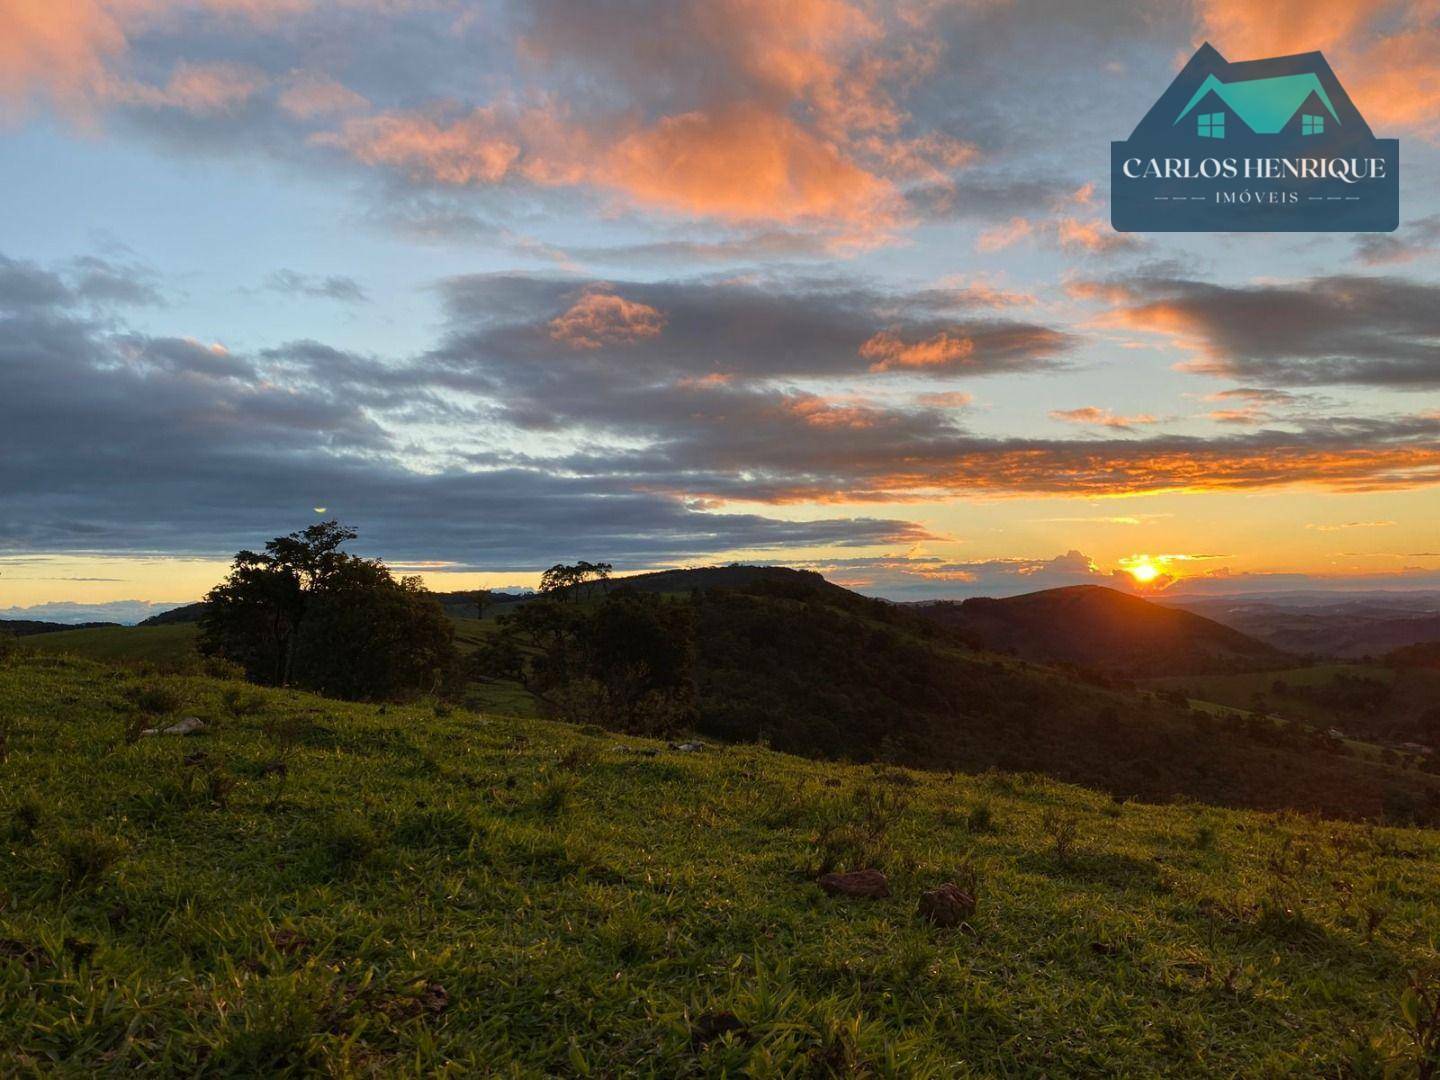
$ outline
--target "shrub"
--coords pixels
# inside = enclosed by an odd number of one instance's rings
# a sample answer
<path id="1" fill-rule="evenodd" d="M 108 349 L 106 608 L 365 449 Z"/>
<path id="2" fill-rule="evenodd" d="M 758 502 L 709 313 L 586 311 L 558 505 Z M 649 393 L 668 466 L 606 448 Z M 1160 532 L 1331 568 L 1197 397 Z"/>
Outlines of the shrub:
<path id="1" fill-rule="evenodd" d="M 536 785 L 534 806 L 541 814 L 554 815 L 559 813 L 564 809 L 573 793 L 578 789 L 579 781 L 575 776 L 566 774 L 555 774 L 547 777 Z"/>
<path id="2" fill-rule="evenodd" d="M 162 717 L 172 715 L 180 710 L 184 705 L 184 698 L 178 688 L 171 683 L 155 680 L 149 680 L 128 688 L 125 693 L 126 697 L 139 712 L 148 717 Z"/>
<path id="3" fill-rule="evenodd" d="M 1399 1009 L 1401 1022 L 1414 1047 L 1416 1071 L 1415 1075 L 1421 1080 L 1431 1080 L 1440 1074 L 1440 984 L 1434 975 L 1417 971 L 1412 974 L 1399 1002 Z"/>
<path id="4" fill-rule="evenodd" d="M 10 839 L 16 841 L 29 841 L 34 837 L 42 818 L 40 804 L 32 797 L 26 797 L 21 799 L 11 810 L 6 832 Z"/>
<path id="5" fill-rule="evenodd" d="M 469 844 L 474 832 L 471 822 L 462 812 L 448 808 L 419 809 L 402 814 L 398 818 L 392 836 L 397 845 L 410 848 L 439 848 L 462 849 Z"/>
<path id="6" fill-rule="evenodd" d="M 972 833 L 982 833 L 991 831 L 994 826 L 992 810 L 988 802 L 981 801 L 973 805 L 968 812 L 966 818 L 966 830 Z"/>
<path id="7" fill-rule="evenodd" d="M 222 706 L 227 714 L 236 719 L 256 714 L 264 708 L 267 699 L 259 692 L 250 688 L 232 686 L 225 689 L 222 693 L 221 700 Z"/>
<path id="8" fill-rule="evenodd" d="M 63 878 L 69 886 L 82 886 L 92 884 L 100 879 L 114 864 L 123 852 L 123 846 L 119 840 L 92 827 L 63 835 L 57 844 Z"/>
<path id="9" fill-rule="evenodd" d="M 853 790 L 849 803 L 833 804 L 824 811 L 820 827 L 811 844 L 812 863 L 806 870 L 816 875 L 838 870 L 881 868 L 893 861 L 888 842 L 889 834 L 908 808 L 908 798 L 895 788 L 864 784 Z"/>
<path id="10" fill-rule="evenodd" d="M 379 847 L 379 841 L 373 828 L 367 819 L 357 814 L 335 815 L 324 826 L 320 838 L 323 851 L 338 870 L 347 870 L 361 863 Z"/>
<path id="11" fill-rule="evenodd" d="M 1079 831 L 1079 820 L 1074 814 L 1061 812 L 1053 809 L 1046 809 L 1042 817 L 1042 830 L 1051 838 L 1056 859 L 1062 864 L 1068 864 L 1072 858 Z"/>

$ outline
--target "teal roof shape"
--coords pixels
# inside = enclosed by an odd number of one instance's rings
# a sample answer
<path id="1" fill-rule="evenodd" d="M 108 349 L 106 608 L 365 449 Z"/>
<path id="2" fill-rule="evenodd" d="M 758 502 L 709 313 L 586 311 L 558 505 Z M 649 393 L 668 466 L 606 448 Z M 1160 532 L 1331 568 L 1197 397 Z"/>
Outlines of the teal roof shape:
<path id="1" fill-rule="evenodd" d="M 1212 74 L 1208 76 L 1176 119 L 1176 125 L 1185 118 L 1212 89 L 1256 134 L 1278 134 L 1312 92 L 1316 94 L 1338 124 L 1339 117 L 1327 93 L 1316 74 L 1304 73 L 1291 75 L 1225 83 Z"/>

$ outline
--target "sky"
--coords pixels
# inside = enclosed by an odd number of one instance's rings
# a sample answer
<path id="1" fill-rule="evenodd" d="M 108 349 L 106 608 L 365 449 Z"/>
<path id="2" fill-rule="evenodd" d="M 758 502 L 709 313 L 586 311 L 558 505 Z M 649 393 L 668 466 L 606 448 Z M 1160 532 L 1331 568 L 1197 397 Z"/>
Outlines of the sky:
<path id="1" fill-rule="evenodd" d="M 129 619 L 204 595 L 237 550 L 329 517 L 359 530 L 354 549 L 444 589 L 530 584 L 555 561 L 610 561 L 621 571 L 746 560 L 811 567 L 864 592 L 899 598 L 1008 594 L 1083 582 L 1185 596 L 1315 588 L 1440 589 L 1440 2 L 1249 1 L 767 0 L 0 0 L 0 616 Z M 1321 49 L 1377 136 L 1401 139 L 1401 228 L 1393 234 L 1117 234 L 1108 223 L 1109 143 L 1127 135 L 1203 41 L 1234 61 Z"/>

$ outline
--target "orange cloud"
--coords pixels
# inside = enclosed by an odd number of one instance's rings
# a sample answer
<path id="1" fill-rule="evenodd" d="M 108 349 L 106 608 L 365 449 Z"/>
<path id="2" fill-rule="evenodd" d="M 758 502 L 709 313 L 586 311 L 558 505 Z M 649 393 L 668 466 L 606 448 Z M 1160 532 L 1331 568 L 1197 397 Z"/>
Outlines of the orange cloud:
<path id="1" fill-rule="evenodd" d="M 851 224 L 857 237 L 895 224 L 899 199 L 889 182 L 873 175 L 789 118 L 749 106 L 739 106 L 717 113 L 695 112 L 669 117 L 632 130 L 607 145 L 597 145 L 597 136 L 552 110 L 532 109 L 511 115 L 495 107 L 477 108 L 463 118 L 448 123 L 415 113 L 391 113 L 351 120 L 338 133 L 316 136 L 317 143 L 339 146 L 363 163 L 397 166 L 417 176 L 452 185 L 496 184 L 516 177 L 544 186 L 589 183 L 614 192 L 637 205 L 690 215 L 740 221 L 833 221 Z"/>
<path id="2" fill-rule="evenodd" d="M 290 83 L 279 95 L 278 103 L 287 113 L 301 120 L 367 109 L 369 103 L 364 97 L 333 79 L 305 72 L 297 72 L 292 75 Z"/>
<path id="3" fill-rule="evenodd" d="M 1127 431 L 1135 426 L 1156 424 L 1161 422 L 1160 418 L 1147 414 L 1128 416 L 1115 414 L 1111 410 L 1094 406 L 1087 406 L 1068 410 L 1052 410 L 1049 414 L 1051 418 L 1062 422 L 1100 426 Z"/>
<path id="4" fill-rule="evenodd" d="M 178 63 L 164 88 L 126 80 L 108 79 L 99 86 L 99 96 L 109 101 L 155 108 L 175 108 L 198 115 L 231 111 L 265 87 L 268 81 L 264 73 L 244 65 L 225 62 L 199 64 L 182 61 Z"/>
<path id="5" fill-rule="evenodd" d="M 662 313 L 647 304 L 627 300 L 617 295 L 600 291 L 592 291 L 584 294 L 562 315 L 552 320 L 549 325 L 551 338 L 578 349 L 596 349 L 607 346 L 629 343 L 660 335 L 666 320 Z"/>
<path id="6" fill-rule="evenodd" d="M 1198 9 L 1202 34 L 1212 40 L 1222 52 L 1236 60 L 1322 49 L 1363 114 L 1382 137 L 1388 128 L 1407 128 L 1432 136 L 1440 133 L 1440 6 L 1433 0 L 1379 0 L 1370 3 L 1353 0 L 1278 0 L 1260 5 L 1247 0 L 1199 0 Z"/>
<path id="7" fill-rule="evenodd" d="M 104 82 L 106 61 L 125 50 L 127 41 L 120 21 L 98 0 L 7 0 L 0 8 L 0 102 L 14 111 L 22 110 L 35 96 L 47 97 L 59 107 L 76 114 L 86 111 L 97 86 Z"/>
<path id="8" fill-rule="evenodd" d="M 319 134 L 312 140 L 318 144 L 339 146 L 363 164 L 396 166 L 418 178 L 425 177 L 450 185 L 494 184 L 506 180 L 523 155 L 515 125 L 491 108 L 477 108 L 461 119 L 446 123 L 414 113 L 386 113 L 349 120 L 339 132 Z"/>
<path id="9" fill-rule="evenodd" d="M 751 106 L 736 106 L 717 112 L 694 112 L 667 118 L 628 135 L 610 150 L 595 169 L 596 178 L 640 203 L 696 215 L 741 220 L 794 221 L 804 219 L 832 219 L 883 227 L 894 222 L 896 195 L 890 183 L 858 166 L 835 147 L 787 117 Z"/>
<path id="10" fill-rule="evenodd" d="M 1016 216 L 1008 222 L 982 231 L 976 242 L 976 249 L 987 254 L 1005 249 L 1030 236 L 1034 228 L 1026 218 Z"/>
<path id="11" fill-rule="evenodd" d="M 924 368 L 947 367 L 961 364 L 971 357 L 975 350 L 975 342 L 970 338 L 954 336 L 943 330 L 932 337 L 908 344 L 894 331 L 886 330 L 878 332 L 860 346 L 859 355 L 864 359 L 871 361 L 870 371 L 879 372 L 900 368 Z"/>
<path id="12" fill-rule="evenodd" d="M 783 412 L 798 419 L 809 427 L 860 430 L 874 427 L 880 414 L 879 410 L 860 404 L 829 399 L 816 395 L 796 395 L 785 398 L 781 406 Z"/>
<path id="13" fill-rule="evenodd" d="M 970 406 L 974 400 L 973 395 L 965 392 L 953 391 L 920 394 L 915 400 L 920 404 L 927 407 L 942 408 L 962 408 Z"/>
<path id="14" fill-rule="evenodd" d="M 1118 233 L 1105 222 L 1099 219 L 1083 220 L 1072 217 L 1065 217 L 1057 221 L 1056 236 L 1062 248 L 1078 248 L 1094 253 L 1104 253 L 1134 246 L 1135 242 L 1129 235 Z"/>

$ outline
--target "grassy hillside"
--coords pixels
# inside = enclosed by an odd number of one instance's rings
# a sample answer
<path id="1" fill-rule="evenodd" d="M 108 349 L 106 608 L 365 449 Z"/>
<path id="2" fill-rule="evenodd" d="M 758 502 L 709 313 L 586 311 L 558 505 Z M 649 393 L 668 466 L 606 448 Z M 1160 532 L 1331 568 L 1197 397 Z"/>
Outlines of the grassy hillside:
<path id="1" fill-rule="evenodd" d="M 1221 624 L 1186 611 L 1163 607 L 1109 588 L 1088 585 L 1052 589 L 1001 599 L 984 598 L 919 605 L 916 610 L 972 639 L 978 646 L 1043 663 L 1060 663 L 1135 676 L 1243 670 L 1279 665 L 1285 657 L 1279 650 Z"/>
<path id="2" fill-rule="evenodd" d="M 1340 817 L 1440 822 L 1440 779 L 1296 732 L 1240 723 L 1120 688 L 1091 685 L 1069 674 L 973 651 L 957 635 L 908 609 L 859 596 L 811 574 L 777 568 L 727 567 L 644 576 L 653 590 L 696 607 L 698 728 L 705 736 L 732 741 L 760 741 L 794 754 L 860 762 L 883 761 L 938 769 L 1035 771 L 1125 796 L 1163 801 L 1180 795 L 1213 804 L 1275 810 L 1290 808 Z M 66 632 L 37 639 L 46 651 L 107 660 L 141 661 L 164 670 L 196 673 L 195 624 L 179 624 Z M 518 683 L 475 680 L 462 695 L 468 707 L 520 716 L 539 716 L 547 709 Z M 496 619 L 452 618 L 461 649 L 470 650 L 497 631 Z M 579 602 L 598 603 L 600 592 Z"/>
<path id="3" fill-rule="evenodd" d="M 697 598 L 699 725 L 704 732 L 731 740 L 764 740 L 777 749 L 812 756 L 887 761 L 939 769 L 1037 771 L 1114 793 L 1160 801 L 1177 796 L 1260 809 L 1294 808 L 1337 816 L 1440 821 L 1440 779 L 1412 769 L 1393 767 L 1343 752 L 1344 747 L 1302 729 L 1228 721 L 1149 694 L 1089 683 L 1071 674 L 967 649 L 958 637 L 908 609 L 864 598 L 842 589 L 790 580 L 704 593 Z"/>
<path id="4" fill-rule="evenodd" d="M 1157 679 L 1150 685 L 1234 708 L 1260 712 L 1301 722 L 1321 730 L 1333 727 L 1358 738 L 1381 743 L 1417 742 L 1440 747 L 1440 670 L 1421 666 L 1348 663 L 1328 663 L 1260 673 Z"/>
<path id="5" fill-rule="evenodd" d="M 143 661 L 166 666 L 183 666 L 195 660 L 194 647 L 199 628 L 192 622 L 161 625 L 128 627 L 108 626 L 60 631 L 26 639 L 26 645 L 46 654 L 63 654 L 104 661 Z"/>
<path id="6" fill-rule="evenodd" d="M 287 1068 L 344 1074 L 751 1075 L 1376 1075 L 1380 1061 L 1413 1069 L 1398 1002 L 1410 967 L 1430 962 L 1440 923 L 1440 835 L 1183 806 L 1146 807 L 1026 775 L 951 776 L 810 762 L 751 747 L 682 752 L 589 729 L 424 707 L 370 707 L 186 676 L 166 683 L 183 707 L 212 724 L 201 736 L 124 739 L 136 677 L 76 659 L 22 658 L 0 668 L 0 837 L 0 1073 L 258 1073 Z M 978 878 L 980 906 L 965 928 L 937 929 L 916 916 L 918 895 L 970 867 Z M 893 892 L 883 901 L 829 898 L 813 883 L 819 869 L 878 866 Z"/>

